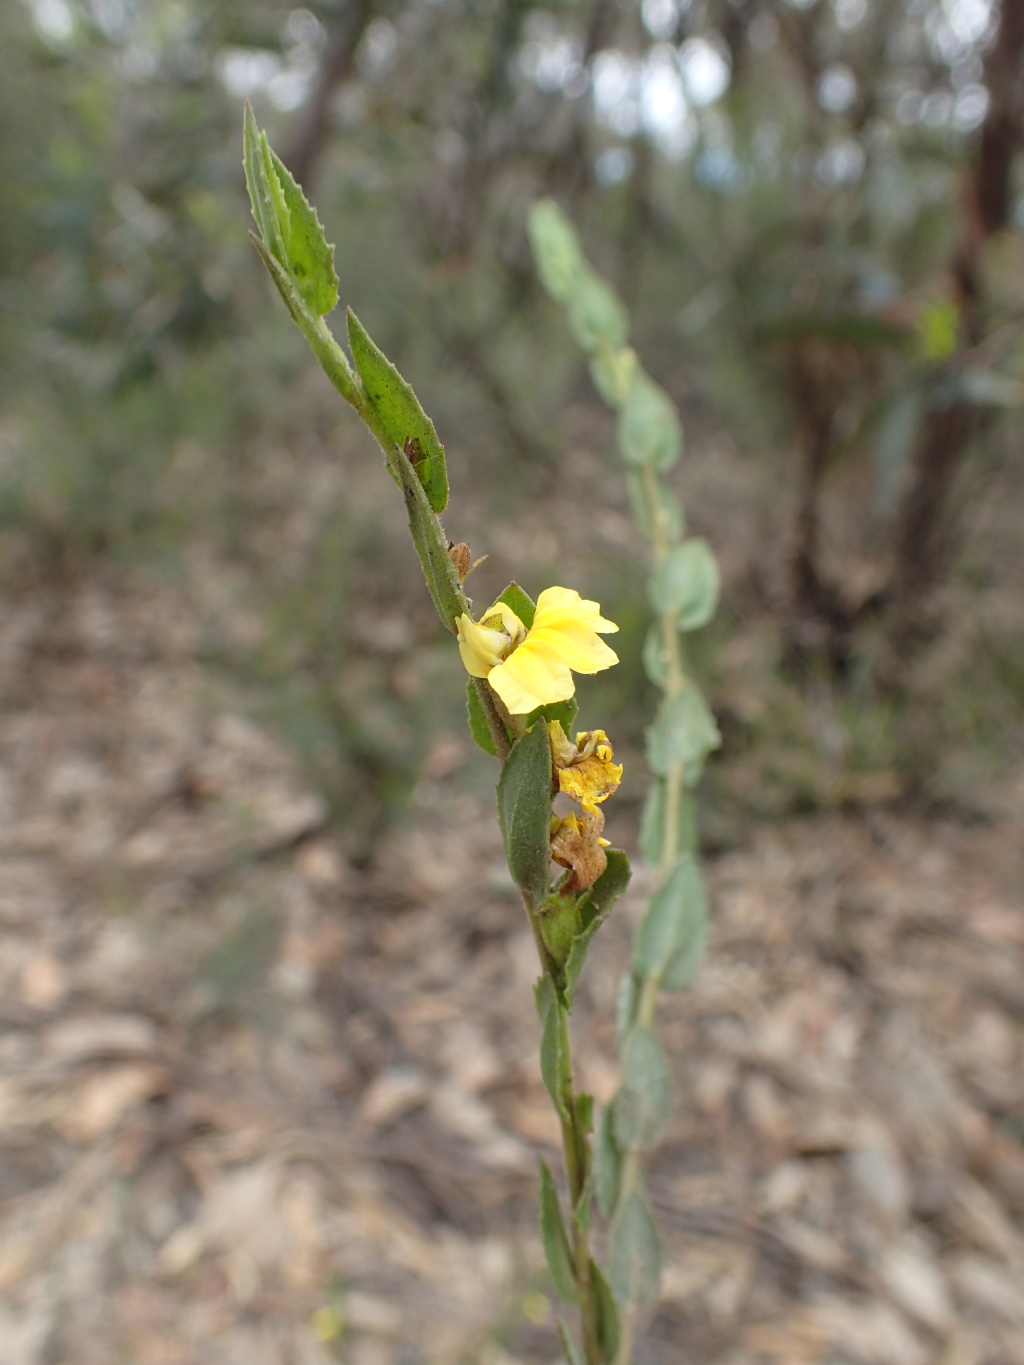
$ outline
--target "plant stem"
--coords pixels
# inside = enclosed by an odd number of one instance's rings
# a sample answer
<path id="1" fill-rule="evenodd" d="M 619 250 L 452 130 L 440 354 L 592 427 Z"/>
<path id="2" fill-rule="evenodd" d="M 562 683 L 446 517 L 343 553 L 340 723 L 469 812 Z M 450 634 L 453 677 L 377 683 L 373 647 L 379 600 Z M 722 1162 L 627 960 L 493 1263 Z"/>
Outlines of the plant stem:
<path id="1" fill-rule="evenodd" d="M 568 1015 L 559 1007 L 560 1049 L 560 1095 L 562 1103 L 561 1126 L 570 1200 L 571 1229 L 574 1270 L 578 1293 L 581 1330 L 585 1355 L 588 1365 L 604 1365 L 605 1357 L 600 1341 L 597 1298 L 590 1272 L 591 1256 L 589 1241 L 588 1180 L 592 1159 L 589 1136 L 581 1123 L 574 1085 Z"/>
<path id="2" fill-rule="evenodd" d="M 588 1132 L 582 1125 L 574 1083 L 568 1015 L 559 1001 L 557 1005 L 559 1034 L 559 1115 L 569 1194 L 573 1268 L 577 1289 L 581 1331 L 587 1365 L 608 1365 L 600 1339 L 596 1290 L 590 1273 L 591 1255 L 589 1236 L 589 1177 L 592 1166 L 592 1151 Z M 531 898 L 524 891 L 523 898 L 543 972 L 555 982 L 557 966 L 544 942 Z"/>

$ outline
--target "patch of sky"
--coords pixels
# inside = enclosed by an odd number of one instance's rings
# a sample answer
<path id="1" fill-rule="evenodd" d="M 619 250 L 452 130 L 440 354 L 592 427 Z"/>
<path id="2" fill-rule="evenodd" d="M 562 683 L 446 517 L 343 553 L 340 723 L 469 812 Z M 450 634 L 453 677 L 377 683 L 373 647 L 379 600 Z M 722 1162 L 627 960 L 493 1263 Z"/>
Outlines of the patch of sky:
<path id="1" fill-rule="evenodd" d="M 749 176 L 730 146 L 723 142 L 706 147 L 697 158 L 694 172 L 699 182 L 709 188 L 723 192 L 738 192 L 748 184 Z"/>
<path id="2" fill-rule="evenodd" d="M 711 104 L 726 92 L 730 79 L 730 67 L 726 56 L 719 46 L 704 37 L 694 37 L 683 43 L 679 50 L 678 61 L 685 92 L 691 104 L 697 107 Z"/>
<path id="3" fill-rule="evenodd" d="M 838 63 L 830 66 L 823 72 L 818 82 L 817 93 L 818 100 L 822 108 L 831 113 L 845 113 L 853 104 L 857 95 L 857 81 L 851 69 L 844 64 Z"/>
<path id="4" fill-rule="evenodd" d="M 54 45 L 63 45 L 73 37 L 76 25 L 75 13 L 67 0 L 31 0 L 30 5 L 33 24 L 43 40 Z"/>
<path id="5" fill-rule="evenodd" d="M 981 84 L 966 85 L 955 97 L 953 109 L 953 124 L 960 131 L 970 131 L 980 126 L 984 119 L 989 105 L 988 91 Z"/>
<path id="6" fill-rule="evenodd" d="M 643 0 L 641 11 L 643 23 L 649 34 L 656 40 L 671 40 L 676 36 L 680 19 L 690 8 L 691 0 Z"/>
<path id="7" fill-rule="evenodd" d="M 634 169 L 635 159 L 631 150 L 623 146 L 613 146 L 602 151 L 595 160 L 595 175 L 600 185 L 611 187 L 621 183 L 628 178 Z"/>
<path id="8" fill-rule="evenodd" d="M 869 9 L 867 0 L 833 0 L 833 9 L 837 26 L 844 32 L 854 31 L 864 23 L 868 15 Z"/>
<path id="9" fill-rule="evenodd" d="M 826 188 L 838 188 L 856 183 L 863 173 L 866 159 L 863 147 L 853 139 L 841 139 L 831 144 L 815 162 L 815 178 Z"/>

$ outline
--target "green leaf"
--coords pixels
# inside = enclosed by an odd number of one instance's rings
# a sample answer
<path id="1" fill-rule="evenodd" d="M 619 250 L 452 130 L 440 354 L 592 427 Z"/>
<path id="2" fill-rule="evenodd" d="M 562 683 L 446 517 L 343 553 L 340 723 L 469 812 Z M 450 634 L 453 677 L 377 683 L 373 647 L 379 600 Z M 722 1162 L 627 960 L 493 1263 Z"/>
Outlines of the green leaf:
<path id="1" fill-rule="evenodd" d="M 682 449 L 682 429 L 675 406 L 664 390 L 639 367 L 634 376 L 628 395 L 620 413 L 617 436 L 619 448 L 626 463 L 635 467 L 651 466 L 662 473 L 676 464 Z"/>
<path id="2" fill-rule="evenodd" d="M 627 397 L 638 362 L 637 354 L 630 346 L 619 348 L 601 347 L 590 358 L 590 372 L 593 383 L 603 401 L 611 408 L 618 409 Z"/>
<path id="3" fill-rule="evenodd" d="M 615 1139 L 613 1124 L 614 1104 L 609 1104 L 603 1111 L 597 1133 L 594 1156 L 596 1194 L 599 1207 L 606 1219 L 611 1217 L 618 1202 L 621 1171 L 622 1154 Z"/>
<path id="4" fill-rule="evenodd" d="M 626 466 L 626 479 L 635 518 L 644 535 L 652 540 L 659 533 L 669 542 L 680 540 L 685 528 L 685 519 L 678 498 L 660 477 L 652 480 L 643 469 Z"/>
<path id="5" fill-rule="evenodd" d="M 571 733 L 578 711 L 578 704 L 574 698 L 570 698 L 564 701 L 546 704 L 538 707 L 527 715 L 526 720 L 527 726 L 532 726 L 536 720 L 542 717 L 547 721 L 557 721 L 561 726 L 567 737 L 571 737 Z"/>
<path id="6" fill-rule="evenodd" d="M 535 1002 L 541 1024 L 540 1066 L 542 1078 L 558 1114 L 566 1120 L 568 1116 L 562 1097 L 561 1080 L 562 1063 L 561 1024 L 561 1009 L 551 977 L 546 975 L 537 982 L 535 989 Z"/>
<path id="7" fill-rule="evenodd" d="M 620 1046 L 632 1028 L 636 1019 L 641 983 L 635 974 L 630 970 L 624 974 L 620 981 L 616 999 L 616 1032 Z"/>
<path id="8" fill-rule="evenodd" d="M 698 867 L 692 855 L 684 852 L 657 889 L 634 936 L 633 951 L 633 970 L 639 978 L 662 978 L 675 958 L 688 950 L 706 929 L 708 915 L 705 891 Z"/>
<path id="9" fill-rule="evenodd" d="M 662 1266 L 660 1240 L 646 1200 L 639 1190 L 632 1190 L 617 1212 L 611 1227 L 609 1241 L 609 1274 L 617 1298 L 621 1303 L 643 1307 L 655 1303 L 659 1295 Z"/>
<path id="10" fill-rule="evenodd" d="M 608 1361 L 613 1361 L 619 1349 L 620 1337 L 620 1326 L 618 1306 L 608 1284 L 595 1261 L 590 1260 L 590 1274 L 596 1292 L 598 1336 Z"/>
<path id="11" fill-rule="evenodd" d="M 613 1123 L 616 1140 L 623 1147 L 647 1146 L 663 1133 L 669 1121 L 671 1109 L 671 1086 L 667 1063 L 661 1045 L 651 1030 L 637 1024 L 627 1036 L 622 1052 L 623 1082 L 613 1102 Z"/>
<path id="12" fill-rule="evenodd" d="M 558 968 L 563 968 L 581 929 L 580 916 L 575 896 L 552 894 L 547 899 L 537 917 L 538 928 L 544 943 Z M 567 1001 L 567 1009 L 572 1007 Z"/>
<path id="13" fill-rule="evenodd" d="M 551 297 L 560 302 L 565 302 L 568 298 L 576 275 L 583 264 L 583 257 L 575 228 L 552 199 L 546 198 L 534 203 L 528 218 L 527 231 L 542 284 Z"/>
<path id="14" fill-rule="evenodd" d="M 604 349 L 617 350 L 623 346 L 628 332 L 628 317 L 624 307 L 610 286 L 584 262 L 573 278 L 568 299 L 568 322 L 571 333 L 579 346 L 589 353 Z"/>
<path id="15" fill-rule="evenodd" d="M 650 581 L 649 596 L 653 609 L 657 612 L 675 617 L 678 628 L 683 631 L 693 631 L 706 624 L 715 612 L 720 590 L 720 573 L 716 559 L 707 541 L 701 537 L 692 537 L 671 548 L 655 569 Z"/>
<path id="16" fill-rule="evenodd" d="M 706 950 L 709 928 L 706 900 L 702 900 L 701 907 L 693 910 L 691 919 L 687 919 L 684 927 L 687 932 L 681 933 L 675 949 L 664 970 L 661 980 L 662 989 L 669 991 L 680 989 L 694 977 L 703 960 Z"/>
<path id="17" fill-rule="evenodd" d="M 642 660 L 645 672 L 650 681 L 660 688 L 664 690 L 668 679 L 668 653 L 665 642 L 664 628 L 660 621 L 656 621 L 648 629 L 642 650 Z"/>
<path id="18" fill-rule="evenodd" d="M 565 964 L 565 993 L 566 1008 L 571 1011 L 576 984 L 590 944 L 599 927 L 609 915 L 615 903 L 627 889 L 631 874 L 628 858 L 622 851 L 609 848 L 606 852 L 608 862 L 604 872 L 578 902 L 580 931 L 573 942 Z"/>
<path id="19" fill-rule="evenodd" d="M 540 1224 L 547 1263 L 555 1289 L 564 1302 L 573 1303 L 577 1301 L 578 1294 L 574 1272 L 571 1248 L 554 1183 L 546 1163 L 540 1160 L 541 1183 L 540 1194 Z"/>
<path id="20" fill-rule="evenodd" d="M 566 1365 L 586 1365 L 579 1347 L 561 1319 L 557 1319 L 557 1324 L 560 1341 L 565 1358 Z"/>
<path id="21" fill-rule="evenodd" d="M 365 390 L 390 442 L 408 458 L 425 490 L 431 507 L 437 514 L 445 509 L 448 498 L 448 484 L 444 450 L 430 421 L 411 387 L 371 339 L 352 310 L 347 309 L 348 334 L 354 362 Z"/>
<path id="22" fill-rule="evenodd" d="M 641 822 L 639 844 L 643 858 L 652 866 L 659 866 L 662 862 L 665 839 L 667 834 L 665 809 L 666 779 L 656 777 L 650 787 L 645 800 Z M 675 833 L 674 854 L 682 852 L 695 852 L 698 844 L 696 802 L 691 791 L 684 788 L 680 792 L 677 824 Z"/>
<path id="23" fill-rule="evenodd" d="M 509 867 L 516 884 L 531 896 L 538 907 L 547 899 L 550 882 L 550 828 L 552 793 L 552 770 L 550 745 L 545 725 L 538 723 L 516 741 L 503 765 L 497 788 L 498 817 Z"/>
<path id="24" fill-rule="evenodd" d="M 424 572 L 427 585 L 439 615 L 446 628 L 455 634 L 457 618 L 469 609 L 449 554 L 447 544 L 436 513 L 430 503 L 421 479 L 401 448 L 394 446 L 384 453 L 397 478 L 405 500 L 411 535 Z"/>
<path id="25" fill-rule="evenodd" d="M 494 740 L 479 694 L 475 679 L 470 678 L 467 687 L 467 715 L 470 732 L 473 739 L 482 749 L 492 757 L 498 757 Z"/>
<path id="26" fill-rule="evenodd" d="M 533 601 L 529 596 L 514 580 L 503 591 L 496 600 L 505 604 L 512 610 L 528 630 L 533 624 L 536 609 Z"/>
<path id="27" fill-rule="evenodd" d="M 288 212 L 287 229 L 284 235 L 285 263 L 304 302 L 320 317 L 331 312 L 338 302 L 338 278 L 334 269 L 334 245 L 328 243 L 317 215 L 288 169 L 271 149 L 270 155 Z"/>
<path id="28" fill-rule="evenodd" d="M 250 232 L 250 237 L 288 310 L 291 317 L 305 337 L 323 371 L 339 393 L 365 420 L 365 398 L 346 356 L 321 318 L 315 317 L 301 299 L 290 276 L 260 237 Z M 396 469 L 389 464 L 389 472 L 396 482 L 400 482 Z"/>
<path id="29" fill-rule="evenodd" d="M 698 780 L 708 753 L 719 746 L 721 739 L 715 720 L 702 694 L 693 682 L 687 681 L 679 692 L 662 700 L 653 723 L 647 732 L 646 752 L 649 766 L 656 774 L 665 775 L 678 765 L 683 765 L 687 785 L 692 786 Z"/>
<path id="30" fill-rule="evenodd" d="M 254 216 L 262 241 L 275 257 L 280 250 L 280 241 L 277 229 L 277 220 L 265 163 L 262 154 L 262 140 L 251 105 L 245 101 L 243 140 L 243 162 L 247 187 Z"/>

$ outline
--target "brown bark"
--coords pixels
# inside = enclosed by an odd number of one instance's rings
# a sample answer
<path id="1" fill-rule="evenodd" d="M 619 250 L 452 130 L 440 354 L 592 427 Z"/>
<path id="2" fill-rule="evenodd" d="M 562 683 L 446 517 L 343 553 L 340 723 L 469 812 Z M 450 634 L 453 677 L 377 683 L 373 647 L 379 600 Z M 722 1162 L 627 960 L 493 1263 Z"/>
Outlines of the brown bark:
<path id="1" fill-rule="evenodd" d="M 985 82 L 990 102 L 980 134 L 977 153 L 965 180 L 965 226 L 951 266 L 960 294 L 961 318 L 959 353 L 949 365 L 952 378 L 981 334 L 980 304 L 982 255 L 987 239 L 1009 225 L 1013 160 L 1021 144 L 1024 73 L 1024 0 L 1002 0 L 996 34 L 985 60 Z M 908 622 L 920 618 L 919 608 L 925 595 L 937 583 L 948 560 L 951 543 L 951 504 L 955 482 L 976 433 L 988 420 L 973 406 L 958 401 L 932 408 L 924 417 L 916 442 L 911 479 L 898 520 L 894 573 L 885 597 L 891 613 L 890 637 L 903 636 Z"/>

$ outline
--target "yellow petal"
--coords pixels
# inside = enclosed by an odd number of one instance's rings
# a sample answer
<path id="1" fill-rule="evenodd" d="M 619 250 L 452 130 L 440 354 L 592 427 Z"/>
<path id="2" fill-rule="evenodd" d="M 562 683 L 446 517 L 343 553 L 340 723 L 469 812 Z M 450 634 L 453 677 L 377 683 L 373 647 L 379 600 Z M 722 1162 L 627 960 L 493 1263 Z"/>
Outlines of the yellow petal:
<path id="1" fill-rule="evenodd" d="M 561 623 L 569 619 L 576 621 L 599 633 L 610 633 L 619 631 L 616 624 L 600 616 L 600 605 L 595 601 L 581 598 L 577 591 L 559 587 L 552 587 L 544 590 L 539 594 L 533 628 L 551 623 Z"/>
<path id="2" fill-rule="evenodd" d="M 526 714 L 538 707 L 567 699 L 574 694 L 574 684 L 569 667 L 559 656 L 541 641 L 535 640 L 531 630 L 524 642 L 502 663 L 490 671 L 488 680 L 512 715 Z"/>
<path id="3" fill-rule="evenodd" d="M 501 662 L 510 645 L 509 637 L 501 630 L 489 629 L 474 622 L 469 616 L 464 614 L 457 619 L 457 638 L 460 655 L 467 672 L 473 677 L 486 678 L 491 670 Z"/>

